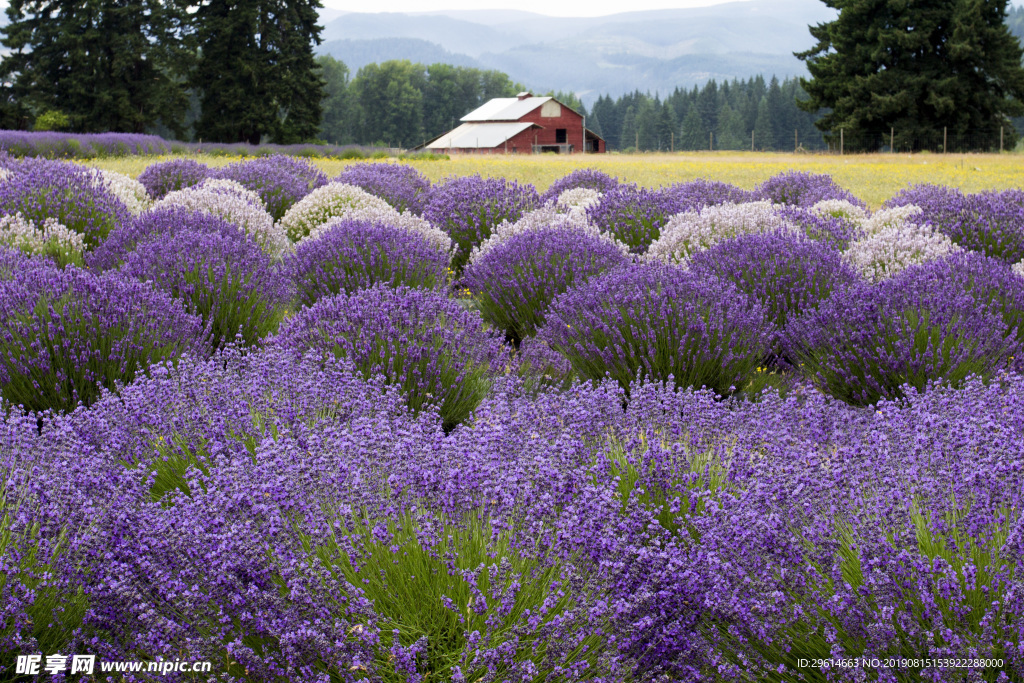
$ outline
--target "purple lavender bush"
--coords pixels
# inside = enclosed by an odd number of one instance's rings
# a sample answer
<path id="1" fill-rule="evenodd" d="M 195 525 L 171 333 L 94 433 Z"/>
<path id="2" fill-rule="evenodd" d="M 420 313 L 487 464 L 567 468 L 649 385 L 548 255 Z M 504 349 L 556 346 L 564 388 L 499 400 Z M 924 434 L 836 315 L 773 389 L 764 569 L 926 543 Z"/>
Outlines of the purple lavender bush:
<path id="1" fill-rule="evenodd" d="M 464 421 L 487 393 L 492 379 L 502 368 L 508 355 L 500 338 L 485 328 L 479 314 L 465 310 L 456 302 L 436 292 L 405 287 L 393 288 L 380 285 L 348 295 L 342 294 L 322 300 L 298 313 L 285 324 L 276 340 L 276 344 L 300 354 L 311 350 L 350 359 L 367 378 L 383 373 L 388 382 L 401 387 L 411 408 L 416 411 L 432 407 L 437 408 L 446 431 Z"/>
<path id="2" fill-rule="evenodd" d="M 757 199 L 765 199 L 777 204 L 794 205 L 808 208 L 820 201 L 834 199 L 844 200 L 861 207 L 865 206 L 863 202 L 841 187 L 830 176 L 823 174 L 815 174 L 798 171 L 790 171 L 775 175 L 758 186 L 753 192 Z"/>
<path id="3" fill-rule="evenodd" d="M 255 344 L 278 328 L 284 309 L 293 298 L 290 280 L 258 245 L 238 230 L 218 232 L 183 230 L 171 236 L 159 236 L 139 244 L 126 258 L 122 271 L 143 282 L 151 282 L 185 304 L 186 310 L 203 321 L 207 342 L 215 349 L 237 340 L 247 345 Z"/>
<path id="4" fill-rule="evenodd" d="M 211 169 L 203 163 L 190 159 L 176 159 L 168 161 L 159 162 L 148 165 L 144 171 L 138 176 L 138 180 L 146 189 L 150 197 L 155 200 L 161 199 L 168 193 L 197 185 L 211 176 Z"/>
<path id="5" fill-rule="evenodd" d="M 763 306 L 766 317 L 780 333 L 784 331 L 790 318 L 812 309 L 835 290 L 858 283 L 861 279 L 855 270 L 843 260 L 842 254 L 829 246 L 791 233 L 775 233 L 742 235 L 697 253 L 689 262 L 689 268 L 697 277 L 729 281 L 744 293 L 758 300 Z"/>
<path id="6" fill-rule="evenodd" d="M 536 208 L 539 203 L 539 197 L 534 187 L 499 178 L 484 178 L 476 176 L 450 178 L 432 189 L 423 210 L 423 218 L 448 233 L 458 248 L 452 259 L 451 267 L 458 276 L 467 262 L 472 248 L 481 244 L 499 224 L 505 221 L 514 223 L 525 213 Z"/>
<path id="7" fill-rule="evenodd" d="M 678 202 L 679 212 L 688 211 L 698 211 L 704 207 L 727 203 L 744 203 L 758 200 L 753 193 L 728 183 L 703 179 L 693 180 L 674 184 L 663 189 L 664 193 L 670 195 Z"/>
<path id="8" fill-rule="evenodd" d="M 18 164 L 17 168 L 7 180 L 0 184 L 0 214 L 21 214 L 24 218 L 38 225 L 43 225 L 47 219 L 52 219 L 74 232 L 83 236 L 87 247 L 95 247 L 114 229 L 129 222 L 132 217 L 126 206 L 110 192 L 95 181 L 87 168 L 70 163 L 37 159 L 25 159 Z"/>
<path id="9" fill-rule="evenodd" d="M 235 235 L 246 236 L 237 226 L 217 216 L 201 211 L 191 210 L 185 207 L 172 205 L 147 211 L 111 232 L 98 247 L 85 256 L 86 266 L 96 271 L 112 270 L 120 267 L 127 257 L 140 243 L 157 238 L 170 239 L 179 232 L 189 231 L 223 235 L 227 237 Z"/>
<path id="10" fill-rule="evenodd" d="M 148 284 L 116 274 L 96 276 L 77 268 L 58 269 L 43 267 L 19 270 L 17 279 L 0 281 L 0 325 L 5 330 L 0 348 L 0 397 L 29 411 L 72 410 L 80 403 L 88 405 L 99 397 L 102 387 L 113 390 L 118 382 L 127 382 L 149 365 L 198 349 L 202 329 L 199 319 L 187 313 L 179 302 Z"/>
<path id="11" fill-rule="evenodd" d="M 967 249 L 979 252 L 1011 264 L 1024 260 L 1024 190 L 1006 190 L 1001 192 L 984 192 L 967 196 L 961 213 L 957 218 L 945 225 L 938 226 L 941 231 L 950 236 L 953 242 Z"/>
<path id="12" fill-rule="evenodd" d="M 258 195 L 275 221 L 280 220 L 291 206 L 315 189 L 327 184 L 327 178 L 325 174 L 307 161 L 283 155 L 274 155 L 235 163 L 213 170 L 211 176 L 235 181 Z"/>
<path id="13" fill-rule="evenodd" d="M 285 262 L 285 271 L 296 286 L 299 305 L 311 306 L 322 298 L 341 293 L 348 294 L 382 283 L 393 287 L 404 286 L 427 289 L 437 289 L 445 285 L 450 256 L 421 234 L 386 223 L 362 220 L 342 220 L 336 222 L 314 239 L 301 241 Z"/>
<path id="14" fill-rule="evenodd" d="M 596 190 L 604 194 L 614 190 L 619 184 L 618 180 L 595 168 L 580 168 L 557 180 L 539 197 L 542 204 L 556 200 L 563 192 L 572 189 L 586 188 Z"/>
<path id="15" fill-rule="evenodd" d="M 777 214 L 783 219 L 802 229 L 809 238 L 827 245 L 839 250 L 845 250 L 851 242 L 863 237 L 863 230 L 858 221 L 841 215 L 832 215 L 821 212 L 816 212 L 803 206 L 785 205 L 777 209 Z"/>
<path id="16" fill-rule="evenodd" d="M 804 373 L 828 393 L 854 405 L 869 405 L 881 400 L 905 396 L 904 384 L 921 391 L 931 382 L 942 380 L 955 386 L 972 374 L 987 378 L 1004 369 L 1020 344 L 1014 323 L 1020 319 L 1012 299 L 1020 300 L 1021 287 L 1007 267 L 994 277 L 984 275 L 985 265 L 976 261 L 951 257 L 915 266 L 877 285 L 861 284 L 838 289 L 814 311 L 791 321 L 786 331 L 788 355 L 803 365 Z M 1005 298 L 997 294 L 999 283 L 1014 286 Z"/>
<path id="17" fill-rule="evenodd" d="M 651 190 L 633 185 L 621 185 L 606 193 L 596 205 L 587 208 L 588 219 L 600 229 L 626 244 L 634 254 L 641 254 L 658 238 L 662 227 L 670 217 L 685 210 L 681 200 L 677 198 L 673 192 L 666 190 Z"/>
<path id="18" fill-rule="evenodd" d="M 533 335 L 543 323 L 546 310 L 555 296 L 608 270 L 629 263 L 629 257 L 611 240 L 562 228 L 539 228 L 514 235 L 469 263 L 459 286 L 468 289 L 485 320 L 506 335 L 517 346 L 525 338 Z"/>
<path id="19" fill-rule="evenodd" d="M 360 187 L 371 194 L 383 199 L 391 206 L 400 212 L 408 210 L 416 214 L 420 214 L 431 189 L 430 181 L 414 168 L 404 164 L 382 163 L 366 163 L 349 164 L 333 181 Z"/>
<path id="20" fill-rule="evenodd" d="M 625 390 L 637 379 L 671 382 L 680 387 L 706 387 L 724 395 L 742 387 L 767 354 L 773 331 L 762 306 L 729 283 L 706 280 L 672 265 L 629 266 L 613 270 L 555 298 L 548 310 L 545 324 L 537 337 L 568 358 L 574 372 L 583 380 L 615 379 Z"/>
<path id="21" fill-rule="evenodd" d="M 918 184 L 901 191 L 885 202 L 882 208 L 891 208 L 912 205 L 921 208 L 920 222 L 929 222 L 938 230 L 947 232 L 965 209 L 966 197 L 960 189 L 938 185 Z"/>

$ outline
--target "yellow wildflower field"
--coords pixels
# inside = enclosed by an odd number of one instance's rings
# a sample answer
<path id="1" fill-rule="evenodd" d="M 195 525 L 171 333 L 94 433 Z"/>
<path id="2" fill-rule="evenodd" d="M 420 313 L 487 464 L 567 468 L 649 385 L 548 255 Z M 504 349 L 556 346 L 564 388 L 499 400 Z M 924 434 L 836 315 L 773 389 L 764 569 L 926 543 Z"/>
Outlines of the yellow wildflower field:
<path id="1" fill-rule="evenodd" d="M 700 178 L 729 182 L 748 190 L 773 175 L 790 170 L 829 174 L 840 184 L 875 209 L 897 192 L 913 184 L 928 183 L 957 187 L 967 192 L 995 189 L 1024 188 L 1024 158 L 1017 154 L 893 154 L 847 155 L 726 152 L 701 152 L 697 153 L 567 156 L 457 155 L 448 160 L 402 162 L 412 164 L 433 182 L 449 176 L 478 174 L 490 177 L 504 177 L 534 184 L 541 192 L 554 181 L 581 167 L 596 168 L 621 180 L 654 187 Z M 127 158 L 92 160 L 88 164 L 136 176 L 150 164 L 175 157 L 132 157 Z M 313 162 L 332 177 L 354 161 L 320 159 Z M 212 166 L 223 166 L 239 158 L 200 155 L 193 158 Z"/>

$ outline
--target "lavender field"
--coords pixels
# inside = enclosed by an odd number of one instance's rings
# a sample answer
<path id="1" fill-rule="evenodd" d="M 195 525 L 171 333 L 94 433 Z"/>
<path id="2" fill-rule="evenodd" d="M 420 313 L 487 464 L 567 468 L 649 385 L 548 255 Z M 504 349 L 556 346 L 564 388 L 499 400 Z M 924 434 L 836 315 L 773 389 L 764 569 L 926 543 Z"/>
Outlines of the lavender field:
<path id="1" fill-rule="evenodd" d="M 189 158 L 153 163 L 137 178 L 45 158 L 0 161 L 0 680 L 512 682 L 827 681 L 1024 681 L 1024 189 L 967 193 L 940 185 L 909 186 L 875 210 L 825 175 L 784 172 L 750 190 L 709 179 L 651 189 L 581 167 L 544 190 L 506 179 L 465 176 L 434 182 L 402 164 L 353 164 L 332 179 L 305 160 L 273 155 L 212 168 Z M 60 656 L 110 661 L 211 663 L 209 672 L 73 671 Z"/>

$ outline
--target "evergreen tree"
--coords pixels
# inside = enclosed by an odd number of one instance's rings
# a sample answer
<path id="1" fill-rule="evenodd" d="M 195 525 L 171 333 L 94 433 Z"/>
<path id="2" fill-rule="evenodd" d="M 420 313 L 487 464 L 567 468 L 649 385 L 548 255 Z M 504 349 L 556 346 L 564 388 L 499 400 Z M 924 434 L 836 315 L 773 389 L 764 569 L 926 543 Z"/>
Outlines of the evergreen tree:
<path id="1" fill-rule="evenodd" d="M 761 99 L 758 108 L 758 113 L 753 132 L 753 144 L 755 149 L 763 151 L 774 149 L 776 144 L 773 131 L 774 129 L 771 111 L 768 105 L 767 95 Z"/>
<path id="2" fill-rule="evenodd" d="M 684 150 L 707 150 L 709 145 L 709 135 L 697 107 L 691 107 L 682 123 L 678 147 Z"/>
<path id="3" fill-rule="evenodd" d="M 657 136 L 658 130 L 660 102 L 652 101 L 648 96 L 640 100 L 636 115 L 636 125 L 639 136 L 639 149 L 647 151 L 658 149 L 658 140 Z"/>
<path id="4" fill-rule="evenodd" d="M 740 150 L 747 149 L 749 145 L 749 137 L 745 128 L 742 114 L 734 110 L 727 102 L 720 111 L 718 116 L 719 126 L 716 136 L 716 142 L 719 148 L 725 150 Z"/>
<path id="5" fill-rule="evenodd" d="M 6 114 L 18 119 L 50 113 L 66 115 L 71 130 L 79 132 L 121 131 L 138 133 L 161 121 L 179 133 L 188 100 L 183 85 L 173 74 L 184 65 L 180 28 L 185 15 L 172 4 L 151 0 L 12 0 L 6 11 L 10 23 L 2 29 L 2 44 L 12 51 L 0 63 L 0 76 L 6 84 L 4 99 L 15 103 Z"/>
<path id="6" fill-rule="evenodd" d="M 659 114 L 657 131 L 658 141 L 658 148 L 661 150 L 670 150 L 674 144 L 674 135 L 679 126 L 673 106 L 667 101 L 662 104 Z"/>
<path id="7" fill-rule="evenodd" d="M 1024 113 L 1024 70 L 1021 66 L 1022 49 L 1005 24 L 1007 0 L 937 0 L 926 3 L 880 0 L 822 0 L 840 12 L 836 20 L 809 27 L 818 45 L 796 56 L 806 61 L 811 77 L 800 81 L 809 98 L 799 104 L 808 111 L 829 110 L 816 125 L 834 141 L 843 128 L 846 148 L 868 150 L 887 144 L 890 127 L 895 129 L 901 147 L 921 149 L 940 145 L 944 127 L 955 140 L 969 135 L 983 147 L 998 146 L 1001 125 L 1013 136 L 1008 116 Z"/>
<path id="8" fill-rule="evenodd" d="M 320 0 L 244 0 L 238 2 L 207 0 L 198 5 L 193 14 L 194 35 L 199 57 L 190 83 L 201 92 L 201 115 L 194 128 L 200 138 L 217 141 L 258 143 L 265 134 L 275 142 L 288 143 L 315 138 L 320 123 L 324 84 L 315 68 L 313 49 L 320 41 L 321 27 L 316 23 Z"/>
<path id="9" fill-rule="evenodd" d="M 623 119 L 623 123 L 620 134 L 618 148 L 621 150 L 636 149 L 636 141 L 638 134 L 635 109 L 631 104 L 627 109 Z"/>

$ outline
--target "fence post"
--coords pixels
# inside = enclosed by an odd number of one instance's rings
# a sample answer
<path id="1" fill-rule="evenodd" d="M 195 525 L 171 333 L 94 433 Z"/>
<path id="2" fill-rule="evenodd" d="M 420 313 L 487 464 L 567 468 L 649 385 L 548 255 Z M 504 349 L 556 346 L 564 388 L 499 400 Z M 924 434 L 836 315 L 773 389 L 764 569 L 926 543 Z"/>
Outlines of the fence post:
<path id="1" fill-rule="evenodd" d="M 947 154 L 947 128 L 948 127 L 944 126 L 943 147 L 943 154 Z"/>
<path id="2" fill-rule="evenodd" d="M 842 127 L 840 130 L 840 155 L 843 155 L 844 151 L 844 130 Z"/>
<path id="3" fill-rule="evenodd" d="M 755 152 L 754 134 L 754 130 L 752 130 L 751 133 L 751 152 Z"/>
<path id="4" fill-rule="evenodd" d="M 670 133 L 671 137 L 671 152 L 674 153 L 674 131 Z"/>
<path id="5" fill-rule="evenodd" d="M 1004 150 L 1004 128 L 1002 125 L 1000 128 L 1000 152 L 1001 154 Z"/>
<path id="6" fill-rule="evenodd" d="M 794 133 L 795 135 L 795 142 L 794 153 L 798 152 L 799 145 L 798 140 L 798 129 L 795 129 Z"/>
<path id="7" fill-rule="evenodd" d="M 894 127 L 891 127 L 890 132 L 890 152 L 894 154 Z"/>
<path id="8" fill-rule="evenodd" d="M 639 152 L 638 133 L 638 129 L 635 133 L 635 151 Z"/>
<path id="9" fill-rule="evenodd" d="M 713 132 L 709 132 L 709 151 L 713 151 Z"/>

